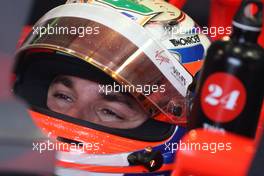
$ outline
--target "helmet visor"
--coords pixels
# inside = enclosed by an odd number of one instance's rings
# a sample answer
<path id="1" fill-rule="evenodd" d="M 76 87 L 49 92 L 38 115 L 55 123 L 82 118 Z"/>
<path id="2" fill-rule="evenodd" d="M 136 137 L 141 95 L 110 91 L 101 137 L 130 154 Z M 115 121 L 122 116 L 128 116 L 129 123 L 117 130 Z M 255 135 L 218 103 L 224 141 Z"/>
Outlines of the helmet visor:
<path id="1" fill-rule="evenodd" d="M 188 87 L 192 81 L 192 77 L 178 61 L 141 26 L 128 19 L 128 18 L 118 13 L 100 6 L 81 4 L 67 4 L 53 9 L 38 21 L 33 30 L 18 52 L 18 57 L 24 57 L 24 53 L 30 49 L 35 48 L 45 48 L 57 51 L 71 55 L 99 69 L 111 77 L 121 85 L 118 90 L 130 93 L 143 107 L 153 117 L 161 113 L 165 115 L 162 118 L 174 123 L 185 123 L 186 108 L 187 101 L 186 96 Z M 100 11 L 100 15 L 95 15 L 98 11 Z M 19 65 L 24 59 L 20 59 Z"/>

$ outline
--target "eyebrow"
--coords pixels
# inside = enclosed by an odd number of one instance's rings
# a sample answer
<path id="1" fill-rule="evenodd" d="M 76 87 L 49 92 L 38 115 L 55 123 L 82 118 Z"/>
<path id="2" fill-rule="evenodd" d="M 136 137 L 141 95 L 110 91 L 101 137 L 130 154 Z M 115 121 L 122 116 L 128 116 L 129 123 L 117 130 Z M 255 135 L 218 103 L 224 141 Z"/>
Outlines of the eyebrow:
<path id="1" fill-rule="evenodd" d="M 126 95 L 123 94 L 119 92 L 112 92 L 108 94 L 103 93 L 99 93 L 102 98 L 108 101 L 113 102 L 120 102 L 128 106 L 129 108 L 134 109 L 134 107 L 130 100 L 128 99 L 132 99 Z"/>
<path id="2" fill-rule="evenodd" d="M 73 81 L 66 77 L 60 76 L 58 77 L 56 77 L 54 81 L 53 80 L 52 84 L 62 84 L 67 87 L 71 89 L 73 88 Z"/>

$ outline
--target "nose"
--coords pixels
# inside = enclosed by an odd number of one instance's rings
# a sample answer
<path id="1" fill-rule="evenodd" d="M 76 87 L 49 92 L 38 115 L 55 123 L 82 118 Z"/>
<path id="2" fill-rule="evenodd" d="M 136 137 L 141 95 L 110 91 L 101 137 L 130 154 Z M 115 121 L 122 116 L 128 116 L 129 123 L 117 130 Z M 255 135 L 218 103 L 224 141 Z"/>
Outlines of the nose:
<path id="1" fill-rule="evenodd" d="M 83 107 L 76 105 L 72 107 L 67 110 L 66 115 L 67 115 L 74 118 L 84 120 L 90 122 L 95 123 L 99 120 L 98 119 L 95 115 L 94 116 L 90 109 L 89 107 Z"/>
<path id="2" fill-rule="evenodd" d="M 71 117 L 72 117 L 76 118 L 81 119 L 81 115 L 80 108 L 79 108 L 75 106 L 70 108 L 65 112 L 64 111 L 65 114 Z"/>

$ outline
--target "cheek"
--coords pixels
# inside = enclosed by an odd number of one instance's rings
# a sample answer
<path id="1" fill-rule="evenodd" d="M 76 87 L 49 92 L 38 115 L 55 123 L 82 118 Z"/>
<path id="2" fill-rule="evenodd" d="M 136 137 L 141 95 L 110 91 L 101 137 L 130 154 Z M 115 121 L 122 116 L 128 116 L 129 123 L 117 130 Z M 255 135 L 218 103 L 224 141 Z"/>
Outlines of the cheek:
<path id="1" fill-rule="evenodd" d="M 148 115 L 143 112 L 140 112 L 137 116 L 137 118 L 133 121 L 131 121 L 127 124 L 130 124 L 130 128 L 134 128 L 140 126 L 142 124 L 149 118 Z"/>
<path id="2" fill-rule="evenodd" d="M 62 103 L 50 94 L 48 94 L 47 101 L 47 107 L 51 110 L 55 112 L 61 113 L 64 114 L 66 109 L 68 109 L 70 108 L 66 106 L 68 105 Z"/>
<path id="3" fill-rule="evenodd" d="M 50 95 L 48 93 L 47 102 L 47 106 L 50 110 L 55 111 L 56 111 L 57 107 L 55 103 L 55 102 L 54 98 Z"/>
<path id="4" fill-rule="evenodd" d="M 115 128 L 126 129 L 135 128 L 143 124 L 148 118 L 149 117 L 144 114 L 138 114 L 138 116 L 134 119 L 126 120 L 122 122 L 115 122 L 113 123 Z"/>
<path id="5" fill-rule="evenodd" d="M 114 122 L 107 124 L 103 124 L 106 126 L 116 128 L 124 129 L 128 129 L 135 128 L 139 126 L 144 122 L 145 122 L 146 119 L 145 118 L 142 118 L 138 119 L 134 121 L 128 121 L 118 122 Z"/>
<path id="6" fill-rule="evenodd" d="M 134 123 L 138 125 L 138 126 L 145 122 L 149 117 L 147 116 L 148 115 L 142 112 L 142 114 L 139 114 L 139 118 L 138 116 L 137 121 L 136 119 Z"/>

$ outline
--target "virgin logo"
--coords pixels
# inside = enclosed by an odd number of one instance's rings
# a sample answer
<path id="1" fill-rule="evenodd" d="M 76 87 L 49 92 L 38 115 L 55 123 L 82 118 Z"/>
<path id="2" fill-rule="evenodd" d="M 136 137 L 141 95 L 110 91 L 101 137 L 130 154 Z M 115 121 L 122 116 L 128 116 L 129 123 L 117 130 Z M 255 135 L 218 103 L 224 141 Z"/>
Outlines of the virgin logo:
<path id="1" fill-rule="evenodd" d="M 160 51 L 156 51 L 155 57 L 156 59 L 157 60 L 161 62 L 159 64 L 161 65 L 164 61 L 166 63 L 170 63 L 170 61 L 168 57 L 162 54 L 166 51 L 162 50 Z"/>

